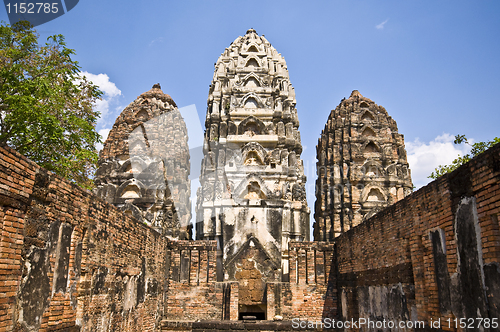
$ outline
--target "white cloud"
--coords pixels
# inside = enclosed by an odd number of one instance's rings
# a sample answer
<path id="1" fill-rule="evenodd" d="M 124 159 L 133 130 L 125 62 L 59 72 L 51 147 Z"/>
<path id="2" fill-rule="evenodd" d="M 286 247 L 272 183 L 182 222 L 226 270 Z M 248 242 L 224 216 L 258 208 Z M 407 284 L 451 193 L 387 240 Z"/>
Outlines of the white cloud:
<path id="1" fill-rule="evenodd" d="M 378 29 L 380 30 L 384 29 L 385 24 L 387 23 L 389 19 L 386 19 L 385 21 L 375 26 L 377 30 Z"/>
<path id="2" fill-rule="evenodd" d="M 94 74 L 86 72 L 82 72 L 81 74 L 82 76 L 86 76 L 89 81 L 92 81 L 95 85 L 99 86 L 100 90 L 104 92 L 105 95 L 111 98 L 121 95 L 121 91 L 116 87 L 115 83 L 111 82 L 107 74 Z"/>
<path id="3" fill-rule="evenodd" d="M 86 77 L 90 81 L 97 85 L 103 93 L 102 99 L 97 101 L 95 106 L 97 110 L 101 113 L 101 117 L 98 121 L 98 126 L 106 122 L 109 114 L 110 105 L 117 102 L 118 98 L 121 94 L 121 90 L 116 87 L 115 83 L 111 82 L 108 75 L 103 73 L 99 74 L 94 74 L 87 72 L 82 72 L 81 75 Z"/>
<path id="4" fill-rule="evenodd" d="M 106 140 L 108 136 L 111 129 L 112 128 L 105 128 L 98 131 L 99 135 L 101 135 L 101 139 L 103 143 L 100 143 L 96 145 L 96 147 L 97 151 L 98 151 L 102 150 L 103 146 L 103 144 Z"/>
<path id="5" fill-rule="evenodd" d="M 466 154 L 470 151 L 470 147 L 467 145 L 457 145 L 453 144 L 454 136 L 444 133 L 428 143 L 423 143 L 417 138 L 412 142 L 406 142 L 406 147 L 408 160 L 411 171 L 412 180 L 417 189 L 427 184 L 433 180 L 428 178 L 427 178 L 434 170 L 437 166 L 450 164 L 459 154 L 462 155 Z"/>
<path id="6" fill-rule="evenodd" d="M 100 100 L 97 100 L 95 104 L 95 109 L 96 109 L 100 112 L 101 116 L 101 117 L 98 122 L 102 121 L 107 115 L 109 111 L 109 100 L 104 97 Z"/>

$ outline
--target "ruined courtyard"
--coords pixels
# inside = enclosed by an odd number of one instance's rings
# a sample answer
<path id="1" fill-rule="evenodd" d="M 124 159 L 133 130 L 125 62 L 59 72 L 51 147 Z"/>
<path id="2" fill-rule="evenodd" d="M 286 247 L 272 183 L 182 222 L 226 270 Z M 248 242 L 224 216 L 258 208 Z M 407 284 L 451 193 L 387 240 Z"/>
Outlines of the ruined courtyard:
<path id="1" fill-rule="evenodd" d="M 0 331 L 156 331 L 293 330 L 292 319 L 311 321 L 360 319 L 427 322 L 423 329 L 431 330 L 431 321 L 469 317 L 500 318 L 500 146 L 496 146 L 455 171 L 414 192 L 402 134 L 386 109 L 355 90 L 330 113 L 322 133 L 306 133 L 317 136 L 317 179 L 305 179 L 299 125 L 300 111 L 284 57 L 252 28 L 225 49 L 217 61 L 208 94 L 202 166 L 196 202 L 191 202 L 190 161 L 186 127 L 174 100 L 156 84 L 125 108 L 117 119 L 101 151 L 93 194 L 47 171 L 7 147 L 0 148 L 0 194 L 2 222 L 0 284 L 6 297 L 1 297 Z M 306 202 L 305 181 L 316 181 L 316 201 L 313 213 Z M 311 234 L 310 213 L 315 220 Z M 190 215 L 193 203 L 197 214 Z"/>

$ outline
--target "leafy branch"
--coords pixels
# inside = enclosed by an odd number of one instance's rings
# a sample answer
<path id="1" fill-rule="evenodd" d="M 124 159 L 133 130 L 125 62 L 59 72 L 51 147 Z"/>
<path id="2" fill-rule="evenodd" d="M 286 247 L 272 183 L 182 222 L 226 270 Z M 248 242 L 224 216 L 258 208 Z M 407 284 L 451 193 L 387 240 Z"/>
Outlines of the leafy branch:
<path id="1" fill-rule="evenodd" d="M 12 25 L 0 24 L 0 145 L 8 145 L 45 168 L 54 172 L 85 188 L 93 187 L 92 177 L 96 167 L 98 158 L 95 146 L 101 139 L 94 127 L 100 114 L 94 107 L 95 103 L 103 94 L 93 83 L 82 77 L 78 63 L 71 58 L 76 52 L 72 49 L 67 48 L 62 34 L 49 37 L 44 45 L 39 45 L 38 40 L 39 36 L 28 22 L 22 21 Z"/>
<path id="2" fill-rule="evenodd" d="M 445 174 L 449 173 L 468 162 L 473 158 L 485 151 L 496 144 L 500 143 L 500 138 L 496 137 L 492 140 L 487 142 L 479 142 L 471 144 L 468 141 L 465 135 L 456 135 L 455 137 L 454 144 L 459 145 L 463 143 L 472 147 L 470 153 L 463 156 L 458 155 L 458 157 L 449 165 L 438 165 L 428 178 L 436 179 L 441 176 Z"/>

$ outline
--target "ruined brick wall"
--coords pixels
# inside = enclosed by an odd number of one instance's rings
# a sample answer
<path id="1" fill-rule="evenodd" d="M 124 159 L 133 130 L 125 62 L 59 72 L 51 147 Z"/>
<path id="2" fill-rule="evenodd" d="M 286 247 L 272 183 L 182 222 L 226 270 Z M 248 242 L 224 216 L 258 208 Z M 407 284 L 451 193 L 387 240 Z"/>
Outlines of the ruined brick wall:
<path id="1" fill-rule="evenodd" d="M 384 210 L 375 216 L 342 235 L 336 239 L 337 254 L 335 258 L 335 263 L 338 267 L 338 274 L 335 282 L 339 297 L 339 316 L 346 318 L 368 317 L 374 320 L 376 316 L 399 321 L 410 319 L 411 309 L 416 310 L 413 270 L 410 245 L 413 211 L 404 204 L 398 204 L 399 209 L 389 208 Z M 378 304 L 373 306 L 372 302 Z"/>
<path id="2" fill-rule="evenodd" d="M 239 285 L 234 282 L 216 282 L 217 250 L 215 241 L 168 241 L 155 231 L 87 192 L 48 172 L 8 148 L 0 148 L 0 259 L 0 330 L 13 331 L 33 330 L 104 331 L 153 331 L 163 329 L 190 329 L 193 324 L 181 328 L 173 321 L 216 320 L 238 320 Z M 285 259 L 289 268 L 289 280 L 266 283 L 266 319 L 281 315 L 286 320 L 297 318 L 313 320 L 330 317 L 431 321 L 459 318 L 500 318 L 500 160 L 499 144 L 452 173 L 444 176 L 379 213 L 330 242 L 291 242 Z"/>
<path id="3" fill-rule="evenodd" d="M 314 320 L 330 317 L 348 320 L 362 317 L 373 320 L 399 321 L 423 321 L 429 328 L 429 322 L 439 320 L 447 323 L 450 318 L 452 331 L 455 318 L 500 318 L 500 226 L 498 216 L 500 212 L 500 144 L 452 173 L 444 176 L 384 210 L 330 242 L 290 242 L 288 255 L 290 275 L 289 282 L 267 284 L 268 313 L 282 314 L 285 320 L 296 318 Z"/>
<path id="4" fill-rule="evenodd" d="M 0 327 L 6 331 L 23 331 L 28 330 L 53 331 L 57 330 L 74 331 L 155 331 L 159 325 L 163 309 L 165 258 L 167 240 L 155 231 L 88 192 L 45 170 L 8 148 L 2 147 L 0 151 L 0 211 L 1 223 L 0 254 L 2 260 L 0 266 Z"/>
<path id="5" fill-rule="evenodd" d="M 169 279 L 164 323 L 173 328 L 175 321 L 216 320 L 238 320 L 242 305 L 249 305 L 249 299 L 255 294 L 247 294 L 246 288 L 241 289 L 244 282 L 251 282 L 251 277 L 239 282 L 216 282 L 216 241 L 177 241 L 171 243 L 169 254 L 170 260 Z M 337 311 L 337 295 L 332 283 L 334 274 L 333 263 L 334 244 L 325 242 L 290 242 L 289 254 L 290 282 L 268 282 L 259 287 L 253 286 L 248 288 L 256 291 L 259 298 L 263 295 L 266 306 L 266 320 L 273 320 L 275 316 L 281 316 L 286 320 L 294 318 L 317 320 L 328 317 L 332 317 Z M 240 273 L 245 273 L 245 266 L 241 265 L 239 269 Z M 248 263 L 258 258 L 247 257 Z M 264 292 L 260 295 L 260 288 L 264 288 Z M 251 274 L 256 272 L 250 269 Z"/>
<path id="6" fill-rule="evenodd" d="M 335 317 L 337 310 L 337 295 L 332 283 L 336 272 L 333 262 L 334 248 L 334 244 L 325 242 L 289 242 L 289 259 L 290 281 L 286 283 L 281 283 L 281 294 L 276 294 L 277 305 L 281 307 L 281 315 L 286 319 L 290 320 L 296 318 L 318 321 L 327 317 Z"/>
<path id="7" fill-rule="evenodd" d="M 14 318 L 17 314 L 16 306 L 18 291 L 21 282 L 24 239 L 25 226 L 24 219 L 33 189 L 35 178 L 35 165 L 10 149 L 1 149 L 0 168 L 0 225 L 1 229 L 0 246 L 0 255 L 1 259 L 0 268 L 0 328 L 6 331 L 12 331 L 15 325 Z"/>
<path id="8" fill-rule="evenodd" d="M 229 305 L 230 298 L 225 298 L 227 291 L 227 287 L 232 283 L 216 282 L 216 241 L 177 241 L 172 243 L 168 253 L 169 266 L 168 285 L 168 289 L 165 312 L 164 318 L 168 321 L 179 321 L 205 319 L 224 319 L 224 307 L 226 301 Z M 233 296 L 239 294 L 235 290 Z"/>
<path id="9" fill-rule="evenodd" d="M 442 177 L 386 209 L 349 231 L 335 239 L 336 255 L 334 260 L 338 270 L 338 277 L 333 282 L 338 291 L 339 315 L 345 318 L 363 317 L 372 319 L 401 320 L 421 320 L 426 322 L 458 318 L 498 318 L 500 314 L 500 235 L 498 217 L 500 210 L 500 144 L 451 173 Z"/>

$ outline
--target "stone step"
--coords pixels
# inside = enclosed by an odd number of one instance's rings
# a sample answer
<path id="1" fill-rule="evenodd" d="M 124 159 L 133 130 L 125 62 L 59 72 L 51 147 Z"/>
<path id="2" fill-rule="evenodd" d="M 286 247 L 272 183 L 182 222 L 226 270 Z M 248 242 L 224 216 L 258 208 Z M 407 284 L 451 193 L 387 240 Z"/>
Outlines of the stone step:
<path id="1" fill-rule="evenodd" d="M 242 331 L 249 332 L 272 331 L 297 331 L 297 328 L 293 328 L 292 321 L 244 320 L 237 321 L 221 320 L 208 320 L 192 322 L 193 321 L 187 321 L 179 322 L 163 320 L 161 324 L 161 332 L 180 331 L 205 332 L 228 331 Z M 301 328 L 300 331 L 321 331 L 321 329 L 309 328 Z"/>

